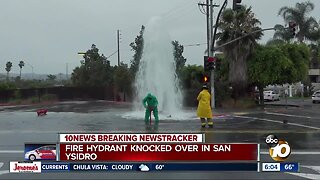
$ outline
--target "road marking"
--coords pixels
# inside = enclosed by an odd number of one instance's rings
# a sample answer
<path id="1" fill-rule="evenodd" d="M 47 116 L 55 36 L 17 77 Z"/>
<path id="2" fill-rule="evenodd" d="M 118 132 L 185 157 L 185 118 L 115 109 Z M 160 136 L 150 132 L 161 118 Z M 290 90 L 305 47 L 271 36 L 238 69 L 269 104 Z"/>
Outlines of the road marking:
<path id="1" fill-rule="evenodd" d="M 306 166 L 302 165 L 301 167 L 303 167 L 311 169 L 319 173 L 320 173 L 320 166 Z"/>
<path id="2" fill-rule="evenodd" d="M 0 162 L 0 168 L 5 164 L 2 162 Z"/>
<path id="3" fill-rule="evenodd" d="M 243 118 L 252 119 L 265 121 L 277 123 L 283 124 L 283 122 L 282 121 L 278 121 L 270 119 L 260 118 L 255 117 L 243 116 L 236 116 L 234 117 Z M 320 130 L 320 128 L 318 127 L 309 126 L 301 124 L 293 123 L 287 123 L 288 125 L 292 125 L 301 127 L 313 129 L 318 130 Z"/>
<path id="4" fill-rule="evenodd" d="M 292 152 L 291 153 L 291 154 L 304 155 L 320 155 L 320 152 L 312 151 L 294 151 Z M 265 151 L 261 151 L 260 154 L 269 154 L 269 152 Z"/>
<path id="5" fill-rule="evenodd" d="M 2 170 L 4 171 L 0 171 L 0 175 L 7 174 L 9 173 L 9 170 Z"/>
<path id="6" fill-rule="evenodd" d="M 290 114 L 279 113 L 269 112 L 265 112 L 265 114 L 276 115 L 280 116 L 295 117 L 299 118 L 314 119 L 319 119 L 319 118 L 307 116 L 294 115 Z"/>
<path id="7" fill-rule="evenodd" d="M 318 180 L 320 179 L 320 175 L 319 174 L 303 173 L 295 173 L 287 172 L 287 174 L 289 174 L 305 178 L 311 179 Z M 320 166 L 306 166 L 302 165 L 301 167 L 302 167 L 314 170 L 315 171 L 318 173 L 320 173 Z"/>
<path id="8" fill-rule="evenodd" d="M 24 153 L 24 151 L 20 150 L 0 150 L 0 153 L 5 153 L 3 154 L 8 153 L 14 153 L 12 154 L 16 153 L 16 154 L 20 153 Z"/>
<path id="9" fill-rule="evenodd" d="M 297 173 L 285 172 L 288 174 L 297 176 L 309 179 L 315 180 L 319 180 L 320 179 L 320 175 L 316 174 L 302 173 Z"/>

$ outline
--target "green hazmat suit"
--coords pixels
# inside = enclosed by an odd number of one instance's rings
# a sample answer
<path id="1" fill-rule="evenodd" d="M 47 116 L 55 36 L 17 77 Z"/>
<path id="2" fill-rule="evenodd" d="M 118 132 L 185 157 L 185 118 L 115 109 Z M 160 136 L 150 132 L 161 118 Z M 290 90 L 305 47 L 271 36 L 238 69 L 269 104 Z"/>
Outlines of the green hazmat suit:
<path id="1" fill-rule="evenodd" d="M 151 113 L 152 110 L 155 118 L 156 124 L 159 120 L 158 113 L 158 107 L 157 109 L 158 102 L 156 97 L 150 93 L 148 93 L 148 94 L 143 100 L 143 105 L 146 109 L 145 114 L 145 122 L 147 123 L 149 120 Z"/>

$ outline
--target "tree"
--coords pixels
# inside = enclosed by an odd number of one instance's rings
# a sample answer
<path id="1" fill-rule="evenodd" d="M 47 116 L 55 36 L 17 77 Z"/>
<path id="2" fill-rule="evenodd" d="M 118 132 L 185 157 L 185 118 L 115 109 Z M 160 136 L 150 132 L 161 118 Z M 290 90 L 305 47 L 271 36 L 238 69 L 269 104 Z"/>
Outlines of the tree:
<path id="1" fill-rule="evenodd" d="M 22 78 L 21 74 L 22 68 L 25 64 L 24 61 L 20 61 L 18 65 L 19 65 L 20 71 L 20 80 Z"/>
<path id="2" fill-rule="evenodd" d="M 259 90 L 260 104 L 263 104 L 263 91 L 264 87 L 271 84 L 276 86 L 276 84 L 280 85 L 288 83 L 291 84 L 303 80 L 307 74 L 309 57 L 310 57 L 308 48 L 304 45 L 300 44 L 284 44 L 277 46 L 259 46 L 250 58 L 248 62 L 248 71 L 250 82 L 257 86 Z"/>
<path id="3" fill-rule="evenodd" d="M 280 39 L 271 39 L 267 41 L 266 46 L 278 46 L 286 43 L 284 40 Z"/>
<path id="4" fill-rule="evenodd" d="M 295 7 L 286 7 L 288 6 L 283 7 L 279 10 L 278 14 L 282 16 L 287 24 L 292 21 L 296 23 L 298 27 L 299 31 L 297 33 L 297 38 L 300 43 L 307 39 L 312 41 L 315 40 L 313 36 L 314 32 L 318 26 L 318 25 L 317 21 L 312 17 L 307 15 L 314 9 L 314 4 L 309 1 L 308 2 L 296 3 Z"/>
<path id="5" fill-rule="evenodd" d="M 251 57 L 248 62 L 248 73 L 250 82 L 257 86 L 259 90 L 260 104 L 262 105 L 264 102 L 264 98 L 263 93 L 264 87 L 270 84 L 274 84 L 278 83 L 282 84 L 287 82 L 281 82 L 281 76 L 288 76 L 282 72 L 288 72 L 293 68 L 292 63 L 289 58 L 285 56 L 285 55 L 279 47 L 273 46 L 261 46 L 256 49 L 254 53 Z"/>
<path id="6" fill-rule="evenodd" d="M 310 67 L 311 69 L 315 69 L 320 68 L 319 63 L 320 65 L 320 40 L 316 41 L 318 42 L 309 45 L 309 46 L 311 53 L 311 60 L 310 64 L 311 62 Z"/>
<path id="7" fill-rule="evenodd" d="M 288 43 L 290 42 L 290 40 L 294 38 L 294 36 L 290 29 L 284 27 L 283 25 L 278 24 L 273 28 L 275 28 L 275 32 L 273 38 L 273 39 L 278 40 L 282 40 Z"/>
<path id="8" fill-rule="evenodd" d="M 145 28 L 142 24 L 142 26 L 138 36 L 136 37 L 134 42 L 130 43 L 131 50 L 134 51 L 133 59 L 131 61 L 130 69 L 134 76 L 138 70 L 140 61 L 142 57 L 143 51 L 144 42 L 143 37 L 144 32 Z"/>
<path id="9" fill-rule="evenodd" d="M 276 84 L 280 84 L 283 82 L 289 83 L 290 84 L 298 82 L 304 80 L 308 73 L 308 67 L 310 60 L 310 50 L 306 45 L 302 43 L 300 44 L 295 43 L 293 44 L 285 44 L 281 46 L 280 47 L 282 51 L 291 61 L 293 65 L 293 67 L 289 70 L 291 71 L 283 72 L 283 73 L 280 78 L 281 81 Z"/>
<path id="10" fill-rule="evenodd" d="M 203 66 L 191 65 L 187 65 L 189 66 L 184 66 L 181 70 L 181 78 L 182 86 L 186 89 L 199 89 L 199 87 L 201 87 L 203 83 L 202 81 L 204 72 Z"/>
<path id="11" fill-rule="evenodd" d="M 233 88 L 233 94 L 235 99 L 240 96 L 244 96 L 247 90 L 248 85 L 247 66 L 247 60 L 256 45 L 256 40 L 260 39 L 262 35 L 262 32 L 258 33 L 255 33 L 223 47 L 222 50 L 225 56 L 229 63 L 229 80 Z M 248 33 L 262 29 L 258 26 L 262 23 L 255 17 L 251 9 L 251 7 L 247 8 L 243 6 L 238 11 L 234 11 L 231 9 L 226 9 L 223 13 L 220 21 L 219 28 L 221 32 L 217 34 L 217 44 L 220 45 L 242 36 L 246 35 Z"/>
<path id="12" fill-rule="evenodd" d="M 8 61 L 6 64 L 6 68 L 5 69 L 7 72 L 7 82 L 9 79 L 9 73 L 11 70 L 12 66 L 12 62 Z"/>
<path id="13" fill-rule="evenodd" d="M 105 86 L 112 85 L 113 81 L 112 75 L 113 71 L 113 69 L 110 65 L 110 63 L 107 59 L 103 54 L 101 56 L 99 53 L 99 49 L 93 44 L 89 50 L 85 53 L 84 57 L 84 61 L 82 61 L 80 66 L 75 68 L 73 71 L 72 76 L 71 78 L 74 85 L 79 86 L 92 86 L 90 87 Z"/>
<path id="14" fill-rule="evenodd" d="M 184 46 L 178 43 L 180 42 L 177 41 L 172 41 L 173 46 L 174 50 L 174 54 L 173 52 L 175 62 L 176 64 L 176 71 L 177 75 L 180 75 L 181 71 L 184 66 L 186 62 L 186 58 L 183 56 Z"/>
<path id="15" fill-rule="evenodd" d="M 113 75 L 114 81 L 114 83 L 120 92 L 123 92 L 127 94 L 130 94 L 131 90 L 131 84 L 133 80 L 130 70 L 127 64 L 121 63 L 120 66 L 115 67 L 115 70 Z"/>
<path id="16" fill-rule="evenodd" d="M 56 77 L 56 75 L 49 74 L 48 76 L 47 74 L 47 79 L 50 81 L 55 81 Z"/>

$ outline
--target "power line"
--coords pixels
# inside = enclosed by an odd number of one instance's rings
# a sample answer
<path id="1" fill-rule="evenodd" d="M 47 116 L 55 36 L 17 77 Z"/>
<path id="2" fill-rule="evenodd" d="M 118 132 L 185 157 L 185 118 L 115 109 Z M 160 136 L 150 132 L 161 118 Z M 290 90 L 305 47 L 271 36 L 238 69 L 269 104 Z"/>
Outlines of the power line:
<path id="1" fill-rule="evenodd" d="M 183 45 L 184 47 L 197 46 L 206 45 L 208 43 L 197 43 L 195 44 L 189 44 Z"/>

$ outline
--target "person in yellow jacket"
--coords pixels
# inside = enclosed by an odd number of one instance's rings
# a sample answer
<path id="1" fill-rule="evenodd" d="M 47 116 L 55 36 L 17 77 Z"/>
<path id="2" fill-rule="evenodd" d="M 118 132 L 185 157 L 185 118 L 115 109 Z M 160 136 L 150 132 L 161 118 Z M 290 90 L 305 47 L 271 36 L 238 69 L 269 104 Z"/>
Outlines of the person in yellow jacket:
<path id="1" fill-rule="evenodd" d="M 211 104 L 211 96 L 206 85 L 205 84 L 202 88 L 202 90 L 199 94 L 197 98 L 198 102 L 199 100 L 197 111 L 197 116 L 200 117 L 201 121 L 202 128 L 203 126 L 204 128 L 208 122 L 208 124 L 209 127 L 213 127 L 212 115 Z M 206 117 L 207 119 L 207 123 L 206 122 Z"/>

